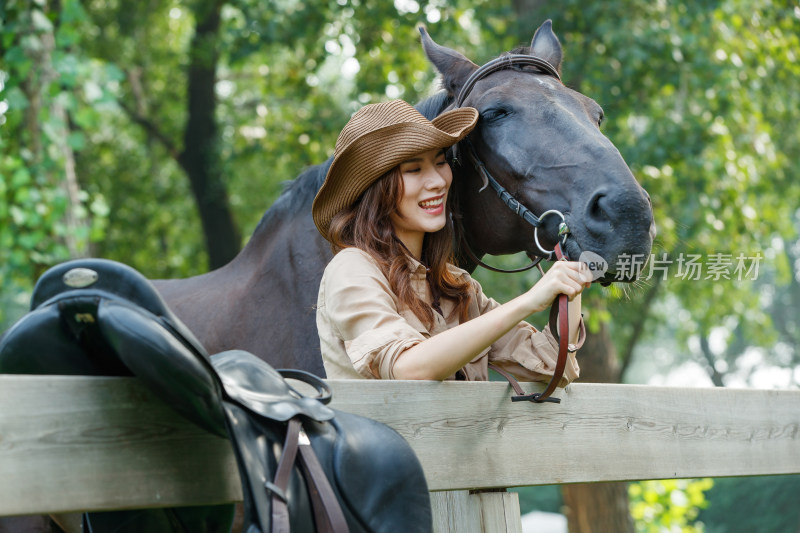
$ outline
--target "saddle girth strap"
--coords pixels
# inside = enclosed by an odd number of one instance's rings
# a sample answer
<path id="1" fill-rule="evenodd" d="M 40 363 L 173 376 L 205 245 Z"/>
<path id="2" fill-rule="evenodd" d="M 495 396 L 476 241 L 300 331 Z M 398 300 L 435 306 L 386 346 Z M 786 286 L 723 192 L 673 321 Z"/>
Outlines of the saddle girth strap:
<path id="1" fill-rule="evenodd" d="M 338 500 L 328 479 L 317 457 L 309 443 L 301 443 L 299 448 L 300 454 L 300 465 L 303 471 L 314 514 L 316 529 L 317 533 L 349 533 L 349 528 Z"/>
<path id="2" fill-rule="evenodd" d="M 267 482 L 266 488 L 272 493 L 271 503 L 272 513 L 272 525 L 271 533 L 290 533 L 290 520 L 286 495 L 292 468 L 295 463 L 299 444 L 299 438 L 301 423 L 299 419 L 293 418 L 288 423 L 287 432 L 283 448 L 274 479 L 272 483 Z"/>
<path id="3" fill-rule="evenodd" d="M 310 444 L 308 438 L 302 430 L 302 424 L 296 417 L 289 420 L 283 450 L 278 464 L 273 482 L 266 482 L 266 489 L 272 493 L 272 518 L 271 533 L 291 533 L 290 517 L 286 495 L 292 470 L 299 455 L 299 462 L 313 509 L 316 531 L 322 533 L 349 533 L 349 528 L 337 498 Z"/>

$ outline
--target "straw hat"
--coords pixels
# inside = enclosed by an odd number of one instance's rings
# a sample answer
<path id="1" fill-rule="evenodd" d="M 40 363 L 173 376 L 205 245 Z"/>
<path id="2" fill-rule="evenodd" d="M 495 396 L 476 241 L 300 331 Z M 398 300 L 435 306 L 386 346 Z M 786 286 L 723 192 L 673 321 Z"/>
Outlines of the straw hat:
<path id="1" fill-rule="evenodd" d="M 430 121 L 402 99 L 389 102 L 367 105 L 355 113 L 342 130 L 336 142 L 333 161 L 328 171 L 325 181 L 316 196 L 312 208 L 312 216 L 319 231 L 327 240 L 330 221 L 336 213 L 353 204 L 370 185 L 387 172 L 404 161 L 425 151 L 449 147 L 457 143 L 473 129 L 478 119 L 478 111 L 470 107 L 459 108 L 444 113 Z"/>

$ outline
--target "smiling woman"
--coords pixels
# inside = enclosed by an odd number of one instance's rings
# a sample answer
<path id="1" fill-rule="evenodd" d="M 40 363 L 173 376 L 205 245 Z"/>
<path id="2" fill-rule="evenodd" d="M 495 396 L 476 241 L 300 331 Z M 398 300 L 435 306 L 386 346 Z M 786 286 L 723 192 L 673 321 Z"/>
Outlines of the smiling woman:
<path id="1" fill-rule="evenodd" d="M 395 211 L 390 214 L 390 219 L 396 235 L 414 257 L 421 257 L 425 233 L 438 231 L 445 227 L 447 219 L 445 209 L 445 205 L 449 188 L 452 181 L 452 171 L 446 160 L 444 149 L 431 149 L 401 163 L 396 171 L 402 178 L 401 186 L 402 194 L 397 204 Z"/>
<path id="2" fill-rule="evenodd" d="M 479 284 L 453 264 L 453 229 L 449 221 L 449 190 L 454 177 L 445 152 L 475 128 L 477 111 L 469 106 L 449 111 L 429 121 L 406 102 L 399 100 L 364 107 L 352 117 L 338 138 L 332 164 L 311 209 L 318 231 L 331 243 L 335 256 L 327 266 L 320 285 L 317 309 L 317 324 L 327 378 L 444 379 L 487 380 L 490 363 L 525 380 L 547 380 L 554 372 L 559 345 L 548 327 L 541 333 L 522 319 L 548 306 L 558 294 L 567 294 L 572 299 L 569 338 L 575 343 L 581 328 L 579 294 L 591 283 L 591 275 L 582 263 L 558 262 L 533 288 L 503 306 L 484 295 Z M 578 376 L 578 365 L 571 354 L 561 386 Z"/>

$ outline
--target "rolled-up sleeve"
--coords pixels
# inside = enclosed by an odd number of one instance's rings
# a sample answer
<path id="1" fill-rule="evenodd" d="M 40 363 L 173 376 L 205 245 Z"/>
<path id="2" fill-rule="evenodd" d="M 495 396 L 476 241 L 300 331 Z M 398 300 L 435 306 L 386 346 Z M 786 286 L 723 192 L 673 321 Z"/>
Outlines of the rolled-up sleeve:
<path id="1" fill-rule="evenodd" d="M 388 281 L 374 262 L 364 252 L 354 249 L 346 249 L 338 253 L 326 269 L 320 289 L 319 305 L 324 306 L 324 313 L 335 339 L 341 343 L 354 369 L 362 376 L 368 378 L 395 379 L 393 373 L 394 363 L 403 351 L 423 341 L 426 337 L 411 325 L 400 313 Z M 335 347 L 331 347 L 329 351 L 336 352 Z M 323 344 L 323 358 L 326 351 Z M 326 355 L 335 357 L 335 353 Z"/>
<path id="2" fill-rule="evenodd" d="M 525 381 L 548 381 L 553 374 L 557 363 L 559 346 L 558 342 L 547 325 L 541 332 L 527 322 L 523 321 L 518 324 L 492 345 L 488 355 L 490 363 L 513 374 L 519 379 Z M 564 374 L 558 386 L 564 387 L 579 376 L 579 367 L 574 353 L 569 352 Z M 484 295 L 478 282 L 473 279 L 478 297 L 477 302 L 479 314 L 483 314 L 500 305 L 494 300 Z"/>

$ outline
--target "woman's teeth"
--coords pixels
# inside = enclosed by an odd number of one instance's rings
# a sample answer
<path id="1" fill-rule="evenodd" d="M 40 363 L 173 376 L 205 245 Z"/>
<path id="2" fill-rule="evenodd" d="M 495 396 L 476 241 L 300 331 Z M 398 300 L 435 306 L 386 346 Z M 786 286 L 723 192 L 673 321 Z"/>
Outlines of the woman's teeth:
<path id="1" fill-rule="evenodd" d="M 443 200 L 442 198 L 438 198 L 438 199 L 427 200 L 419 203 L 420 206 L 424 209 L 430 209 L 435 208 L 441 205 Z"/>

